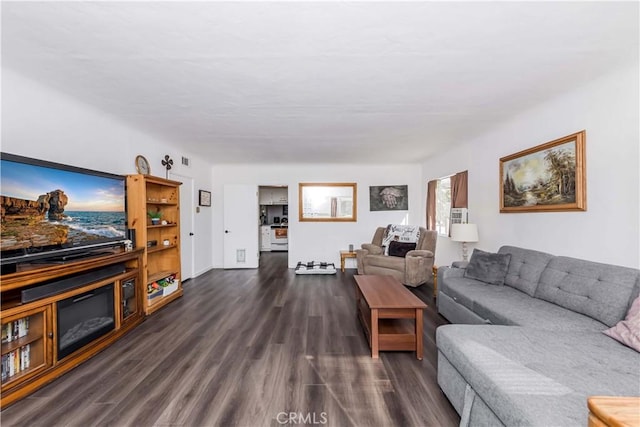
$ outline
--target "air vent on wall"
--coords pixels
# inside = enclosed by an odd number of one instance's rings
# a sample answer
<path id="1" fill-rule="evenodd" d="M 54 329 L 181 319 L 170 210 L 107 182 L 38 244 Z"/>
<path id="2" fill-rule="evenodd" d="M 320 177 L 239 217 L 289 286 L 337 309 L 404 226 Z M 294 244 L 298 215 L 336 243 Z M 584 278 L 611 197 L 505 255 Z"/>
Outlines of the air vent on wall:
<path id="1" fill-rule="evenodd" d="M 182 156 L 182 165 L 187 166 L 189 166 L 190 161 L 189 158 Z"/>

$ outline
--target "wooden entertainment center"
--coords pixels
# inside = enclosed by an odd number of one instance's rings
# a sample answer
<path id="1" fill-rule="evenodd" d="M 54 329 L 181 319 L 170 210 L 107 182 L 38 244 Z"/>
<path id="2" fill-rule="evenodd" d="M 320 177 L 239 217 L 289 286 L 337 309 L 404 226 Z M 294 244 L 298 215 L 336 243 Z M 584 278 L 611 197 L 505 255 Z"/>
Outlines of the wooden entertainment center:
<path id="1" fill-rule="evenodd" d="M 141 322 L 149 315 L 182 295 L 180 255 L 180 182 L 139 174 L 126 176 L 127 236 L 133 243 L 77 252 L 4 265 L 0 278 L 1 358 L 2 375 L 1 384 L 0 409 L 28 395 L 104 349 Z M 26 205 L 25 212 L 18 212 L 24 216 L 32 215 L 37 202 L 15 200 Z M 34 239 L 41 236 L 34 233 Z"/>
<path id="2" fill-rule="evenodd" d="M 2 336 L 1 352 L 4 365 L 2 380 L 0 404 L 2 408 L 31 393 L 94 355 L 112 343 L 144 320 L 144 297 L 142 283 L 143 249 L 137 249 L 127 252 L 122 249 L 115 249 L 74 261 L 46 264 L 19 264 L 16 272 L 3 275 L 0 284 Z M 72 346 L 67 350 L 68 354 L 62 353 L 59 338 L 61 321 L 60 314 L 65 301 L 71 303 L 87 301 L 100 292 L 106 299 L 110 317 L 106 326 L 108 330 L 96 338 L 88 337 L 91 341 L 76 348 Z M 34 290 L 38 293 L 34 296 L 27 293 Z"/>
<path id="3" fill-rule="evenodd" d="M 182 295 L 180 245 L 180 182 L 149 175 L 148 162 L 140 155 L 136 160 L 137 170 L 147 173 L 124 176 L 0 152 L 3 185 L 9 184 L 0 196 L 2 227 L 0 286 L 1 377 L 0 409 L 28 395 L 107 347 L 154 312 Z"/>

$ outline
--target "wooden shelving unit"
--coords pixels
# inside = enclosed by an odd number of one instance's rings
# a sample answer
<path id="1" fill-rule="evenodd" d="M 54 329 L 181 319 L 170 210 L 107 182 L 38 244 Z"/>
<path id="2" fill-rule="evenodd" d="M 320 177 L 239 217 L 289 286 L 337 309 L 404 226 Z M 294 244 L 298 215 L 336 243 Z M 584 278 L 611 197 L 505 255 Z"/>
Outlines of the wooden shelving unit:
<path id="1" fill-rule="evenodd" d="M 144 267 L 141 288 L 146 296 L 143 301 L 145 314 L 150 314 L 182 295 L 180 255 L 180 218 L 179 193 L 181 182 L 151 176 L 138 174 L 127 176 L 127 188 L 128 218 L 129 228 L 134 229 L 136 238 L 136 247 L 144 249 L 143 260 Z M 153 224 L 149 212 L 161 214 L 161 224 Z M 164 288 L 158 284 L 167 283 L 166 278 L 173 278 L 174 285 Z M 159 296 L 157 292 L 165 292 Z M 160 286 L 159 290 L 153 286 Z"/>

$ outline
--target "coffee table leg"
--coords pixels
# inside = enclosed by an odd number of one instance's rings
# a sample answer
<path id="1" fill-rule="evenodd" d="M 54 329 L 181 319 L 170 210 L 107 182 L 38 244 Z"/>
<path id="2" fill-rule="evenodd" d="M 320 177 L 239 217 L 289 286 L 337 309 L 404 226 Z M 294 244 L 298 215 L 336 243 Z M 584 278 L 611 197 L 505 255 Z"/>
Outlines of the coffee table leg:
<path id="1" fill-rule="evenodd" d="M 423 360 L 423 309 L 416 309 L 415 312 L 415 323 L 416 345 L 416 356 L 418 360 Z"/>
<path id="2" fill-rule="evenodd" d="M 372 358 L 377 359 L 379 356 L 379 335 L 378 326 L 379 328 L 378 321 L 378 309 L 371 309 L 371 346 Z"/>

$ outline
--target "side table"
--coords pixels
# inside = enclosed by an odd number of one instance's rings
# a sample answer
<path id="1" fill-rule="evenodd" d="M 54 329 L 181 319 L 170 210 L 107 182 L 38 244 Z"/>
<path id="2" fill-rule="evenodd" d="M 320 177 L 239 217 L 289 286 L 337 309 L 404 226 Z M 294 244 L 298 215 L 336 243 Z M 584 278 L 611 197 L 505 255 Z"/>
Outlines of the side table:
<path id="1" fill-rule="evenodd" d="M 340 253 L 340 259 L 341 271 L 344 272 L 345 270 L 345 260 L 348 258 L 356 258 L 356 253 L 355 251 L 341 250 Z"/>

